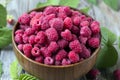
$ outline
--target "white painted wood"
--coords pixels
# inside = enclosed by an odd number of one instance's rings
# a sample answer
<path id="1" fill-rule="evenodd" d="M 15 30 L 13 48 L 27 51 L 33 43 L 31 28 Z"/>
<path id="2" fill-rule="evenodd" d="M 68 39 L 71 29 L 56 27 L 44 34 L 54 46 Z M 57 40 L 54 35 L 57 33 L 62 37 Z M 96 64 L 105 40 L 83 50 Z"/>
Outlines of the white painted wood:
<path id="1" fill-rule="evenodd" d="M 89 15 L 90 15 L 101 23 L 101 26 L 105 26 L 109 28 L 111 31 L 120 36 L 120 11 L 118 12 L 116 12 L 109 8 L 102 2 L 98 5 L 98 8 L 97 6 L 93 6 L 89 4 L 86 1 L 88 0 L 81 0 L 81 3 L 78 8 L 80 9 L 82 7 L 89 6 L 91 9 L 89 13 Z M 23 13 L 36 7 L 36 5 L 39 1 L 42 2 L 47 1 L 45 0 L 13 0 L 8 4 L 7 9 L 9 14 L 14 15 L 14 18 L 17 20 L 19 16 Z M 9 73 L 9 68 L 10 64 L 14 59 L 15 61 L 15 56 L 11 46 L 10 46 L 6 48 L 1 51 L 0 55 L 0 59 L 3 63 L 3 68 L 4 72 L 0 80 L 11 80 Z M 120 59 L 119 59 L 117 67 L 119 67 L 120 69 Z M 4 0 L 0 0 L 0 3 L 6 1 Z M 117 50 L 119 51 L 120 54 L 120 51 L 117 46 Z"/>

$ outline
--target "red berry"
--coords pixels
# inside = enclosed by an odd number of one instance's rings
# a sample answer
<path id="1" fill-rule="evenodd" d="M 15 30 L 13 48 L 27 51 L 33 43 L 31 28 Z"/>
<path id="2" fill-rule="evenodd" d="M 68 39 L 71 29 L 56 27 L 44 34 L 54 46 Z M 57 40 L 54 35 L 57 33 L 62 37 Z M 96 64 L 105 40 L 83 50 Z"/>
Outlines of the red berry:
<path id="1" fill-rule="evenodd" d="M 53 6 L 49 6 L 44 9 L 44 13 L 45 15 L 54 14 L 56 13 L 56 8 L 52 7 Z"/>
<path id="2" fill-rule="evenodd" d="M 80 23 L 80 17 L 79 16 L 75 16 L 73 19 L 73 21 L 74 25 L 78 26 Z"/>
<path id="3" fill-rule="evenodd" d="M 82 44 L 86 44 L 86 43 L 88 39 L 87 37 L 79 36 L 79 39 Z"/>
<path id="4" fill-rule="evenodd" d="M 91 30 L 92 30 L 93 34 L 96 34 L 100 32 L 100 26 L 99 22 L 95 21 L 94 20 L 90 26 Z"/>
<path id="5" fill-rule="evenodd" d="M 90 38 L 88 41 L 89 46 L 93 48 L 98 48 L 100 44 L 100 42 L 99 38 Z"/>
<path id="6" fill-rule="evenodd" d="M 35 30 L 32 28 L 27 28 L 24 33 L 27 35 L 31 35 L 34 34 Z"/>
<path id="7" fill-rule="evenodd" d="M 27 56 L 29 59 L 32 55 L 31 56 L 32 45 L 30 44 L 24 44 L 23 47 L 23 51 L 26 57 Z"/>
<path id="8" fill-rule="evenodd" d="M 40 57 L 36 57 L 35 60 L 36 62 L 43 63 L 44 59 L 43 56 L 38 56 Z"/>
<path id="9" fill-rule="evenodd" d="M 20 44 L 17 46 L 20 51 L 23 51 L 23 44 Z"/>
<path id="10" fill-rule="evenodd" d="M 84 27 L 88 26 L 87 27 L 89 26 L 89 22 L 87 21 L 82 21 L 80 24 L 80 26 Z"/>
<path id="11" fill-rule="evenodd" d="M 29 38 L 28 42 L 33 45 L 34 43 L 35 45 L 35 35 L 31 35 Z"/>
<path id="12" fill-rule="evenodd" d="M 38 47 L 34 47 L 33 49 L 32 47 L 31 54 L 35 57 L 36 57 L 40 56 L 41 52 L 39 48 Z"/>
<path id="13" fill-rule="evenodd" d="M 29 37 L 25 34 L 23 34 L 22 39 L 23 37 L 23 42 L 26 43 L 28 43 Z"/>
<path id="14" fill-rule="evenodd" d="M 75 26 L 73 26 L 71 30 L 72 33 L 76 35 L 79 35 L 80 30 L 79 27 Z"/>
<path id="15" fill-rule="evenodd" d="M 18 43 L 23 43 L 23 41 L 22 34 L 16 34 L 15 37 L 15 42 Z"/>
<path id="16" fill-rule="evenodd" d="M 73 25 L 72 19 L 70 17 L 66 17 L 64 20 L 64 28 L 67 29 L 71 29 Z"/>
<path id="17" fill-rule="evenodd" d="M 54 61 L 51 57 L 46 57 L 44 60 L 44 64 L 51 65 L 55 62 Z"/>
<path id="18" fill-rule="evenodd" d="M 48 47 L 48 51 L 50 51 L 52 53 L 57 51 L 59 47 L 57 43 L 55 42 L 51 42 L 49 46 Z"/>
<path id="19" fill-rule="evenodd" d="M 62 62 L 63 67 L 64 65 L 68 65 L 72 63 L 71 62 L 69 59 L 63 59 Z"/>
<path id="20" fill-rule="evenodd" d="M 116 69 L 113 73 L 113 75 L 115 79 L 116 80 L 120 80 L 120 69 Z"/>
<path id="21" fill-rule="evenodd" d="M 60 48 L 62 49 L 68 46 L 68 41 L 67 41 L 63 39 L 59 40 L 57 41 L 59 42 L 57 42 Z"/>

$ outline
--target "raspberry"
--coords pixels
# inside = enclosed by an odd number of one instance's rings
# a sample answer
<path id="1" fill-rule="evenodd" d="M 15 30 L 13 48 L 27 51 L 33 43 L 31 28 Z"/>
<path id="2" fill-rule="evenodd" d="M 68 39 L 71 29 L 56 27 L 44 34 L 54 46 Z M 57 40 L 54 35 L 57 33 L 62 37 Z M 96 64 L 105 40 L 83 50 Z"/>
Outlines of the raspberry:
<path id="1" fill-rule="evenodd" d="M 99 38 L 90 38 L 88 41 L 89 46 L 93 48 L 95 48 L 99 47 L 100 43 L 100 42 Z"/>
<path id="2" fill-rule="evenodd" d="M 35 40 L 35 35 L 31 35 L 29 38 L 28 42 L 33 45 L 34 43 L 35 45 L 35 41 L 34 38 Z"/>
<path id="3" fill-rule="evenodd" d="M 35 11 L 33 11 L 29 14 L 30 18 L 32 18 L 38 13 Z"/>
<path id="4" fill-rule="evenodd" d="M 68 41 L 67 41 L 63 39 L 59 40 L 57 41 L 59 42 L 57 42 L 60 48 L 62 49 L 68 46 Z"/>
<path id="5" fill-rule="evenodd" d="M 88 37 L 89 38 L 90 37 L 92 33 L 89 27 L 82 27 L 80 31 L 80 35 L 84 37 Z"/>
<path id="6" fill-rule="evenodd" d="M 53 18 L 53 19 L 49 21 L 50 28 L 51 27 L 52 27 L 56 29 L 58 31 L 62 31 L 63 27 L 63 20 L 59 18 Z"/>
<path id="7" fill-rule="evenodd" d="M 48 47 L 48 51 L 50 51 L 52 53 L 57 51 L 59 47 L 57 43 L 55 42 L 51 42 Z"/>
<path id="8" fill-rule="evenodd" d="M 27 56 L 29 59 L 32 55 L 31 56 L 32 45 L 30 44 L 24 44 L 23 47 L 23 51 L 26 57 Z"/>
<path id="9" fill-rule="evenodd" d="M 15 37 L 15 42 L 18 43 L 23 43 L 23 41 L 22 34 L 16 34 Z"/>
<path id="10" fill-rule="evenodd" d="M 46 40 L 46 36 L 44 32 L 43 31 L 39 31 L 35 37 L 35 42 L 37 43 L 44 44 Z"/>
<path id="11" fill-rule="evenodd" d="M 90 26 L 91 30 L 92 30 L 93 34 L 96 34 L 100 32 L 100 26 L 99 22 L 95 21 L 93 21 Z"/>
<path id="12" fill-rule="evenodd" d="M 94 20 L 90 17 L 87 17 L 86 20 L 90 23 Z"/>
<path id="13" fill-rule="evenodd" d="M 77 26 L 73 26 L 71 30 L 72 33 L 76 35 L 79 35 L 80 30 Z"/>
<path id="14" fill-rule="evenodd" d="M 25 30 L 31 26 L 25 25 L 20 25 L 20 27 L 19 25 L 20 29 Z"/>
<path id="15" fill-rule="evenodd" d="M 55 61 L 55 65 L 61 65 L 61 62 L 59 61 Z"/>
<path id="16" fill-rule="evenodd" d="M 44 19 L 44 20 L 48 21 L 56 17 L 56 15 L 54 14 L 48 14 L 50 15 L 46 15 Z"/>
<path id="17" fill-rule="evenodd" d="M 71 64 L 71 61 L 67 59 L 63 59 L 62 62 L 63 67 L 64 65 L 68 65 Z"/>
<path id="18" fill-rule="evenodd" d="M 15 31 L 15 35 L 19 34 L 23 34 L 25 32 L 21 29 Z"/>
<path id="19" fill-rule="evenodd" d="M 87 37 L 79 36 L 79 39 L 81 43 L 86 44 L 86 43 L 88 39 Z"/>
<path id="20" fill-rule="evenodd" d="M 81 15 L 80 18 L 81 22 L 82 21 L 86 20 L 86 16 L 85 15 Z"/>
<path id="21" fill-rule="evenodd" d="M 67 29 L 71 29 L 73 25 L 72 19 L 70 17 L 66 17 L 64 20 L 64 28 Z"/>
<path id="22" fill-rule="evenodd" d="M 70 30 L 67 29 L 63 32 L 61 32 L 61 37 L 66 40 L 69 41 L 73 40 L 72 39 L 72 32 L 71 34 Z"/>
<path id="23" fill-rule="evenodd" d="M 67 52 L 63 49 L 61 51 L 60 49 L 55 58 L 55 60 L 60 61 L 67 56 Z"/>
<path id="24" fill-rule="evenodd" d="M 40 13 L 36 13 L 36 15 L 32 18 L 36 19 L 40 19 L 42 15 L 43 16 L 44 16 L 43 12 L 38 12 Z"/>
<path id="25" fill-rule="evenodd" d="M 83 15 L 78 11 L 76 11 L 72 10 L 72 16 L 78 16 Z"/>
<path id="26" fill-rule="evenodd" d="M 68 16 L 71 16 L 72 12 L 70 8 L 67 6 L 63 6 L 65 7 L 59 7 L 59 12 L 64 13 Z"/>
<path id="27" fill-rule="evenodd" d="M 59 17 L 57 18 L 61 18 L 63 20 L 68 16 L 63 12 L 59 12 L 57 16 Z"/>
<path id="28" fill-rule="evenodd" d="M 35 60 L 36 62 L 43 63 L 44 59 L 43 56 L 38 56 L 40 57 L 36 57 Z"/>
<path id="29" fill-rule="evenodd" d="M 41 49 L 40 49 L 42 53 L 43 56 L 44 54 L 44 57 L 51 57 L 52 55 L 53 54 L 49 51 L 48 50 L 46 47 L 41 47 Z"/>
<path id="30" fill-rule="evenodd" d="M 29 37 L 25 34 L 23 34 L 22 39 L 23 37 L 23 42 L 26 43 L 28 43 Z"/>
<path id="31" fill-rule="evenodd" d="M 54 29 L 56 28 L 50 28 L 45 31 L 47 36 L 50 41 L 57 41 L 58 39 L 58 34 L 56 30 Z"/>
<path id="32" fill-rule="evenodd" d="M 34 47 L 33 49 L 32 47 L 31 54 L 35 57 L 36 57 L 40 56 L 41 52 L 39 48 L 38 47 Z"/>
<path id="33" fill-rule="evenodd" d="M 90 50 L 89 50 L 84 46 L 86 45 L 82 45 L 82 52 L 80 53 L 80 57 L 85 59 L 90 57 L 91 53 Z"/>
<path id="34" fill-rule="evenodd" d="M 116 69 L 113 73 L 113 75 L 115 79 L 116 80 L 120 80 L 120 69 Z"/>
<path id="35" fill-rule="evenodd" d="M 80 60 L 79 55 L 74 52 L 75 51 L 70 51 L 68 55 L 68 57 L 72 63 L 75 63 L 79 61 Z"/>
<path id="36" fill-rule="evenodd" d="M 25 13 L 19 17 L 18 22 L 21 24 L 29 24 L 30 20 L 29 14 Z"/>
<path id="37" fill-rule="evenodd" d="M 44 60 L 44 64 L 51 65 L 55 62 L 54 61 L 51 57 L 46 57 Z"/>
<path id="38" fill-rule="evenodd" d="M 91 70 L 87 73 L 87 78 L 88 78 L 92 80 L 96 80 L 98 78 L 96 77 L 100 75 L 100 71 L 97 69 L 93 69 Z"/>
<path id="39" fill-rule="evenodd" d="M 76 35 L 74 34 L 73 33 L 72 38 L 73 41 L 78 39 Z"/>
<path id="40" fill-rule="evenodd" d="M 41 24 L 41 29 L 44 30 L 48 29 L 50 27 L 48 21 L 47 20 L 43 20 Z"/>
<path id="41" fill-rule="evenodd" d="M 40 30 L 41 26 L 41 23 L 39 19 L 33 19 L 35 20 L 31 20 L 30 24 L 34 30 Z"/>
<path id="42" fill-rule="evenodd" d="M 17 46 L 20 51 L 23 51 L 23 44 L 20 44 Z"/>
<path id="43" fill-rule="evenodd" d="M 80 26 L 84 27 L 88 26 L 87 27 L 89 26 L 89 22 L 87 21 L 82 21 L 80 24 Z"/>
<path id="44" fill-rule="evenodd" d="M 73 21 L 74 25 L 78 26 L 80 23 L 80 17 L 79 16 L 75 16 L 73 19 Z"/>
<path id="45" fill-rule="evenodd" d="M 56 14 L 56 8 L 52 7 L 53 6 L 49 6 L 44 9 L 44 14 L 47 15 L 52 14 Z"/>
<path id="46" fill-rule="evenodd" d="M 77 40 L 75 40 L 69 43 L 69 45 L 70 49 L 74 51 L 76 53 L 81 53 L 82 52 L 82 48 L 80 42 Z"/>
<path id="47" fill-rule="evenodd" d="M 27 28 L 24 33 L 27 35 L 31 35 L 34 34 L 35 30 L 32 28 Z"/>

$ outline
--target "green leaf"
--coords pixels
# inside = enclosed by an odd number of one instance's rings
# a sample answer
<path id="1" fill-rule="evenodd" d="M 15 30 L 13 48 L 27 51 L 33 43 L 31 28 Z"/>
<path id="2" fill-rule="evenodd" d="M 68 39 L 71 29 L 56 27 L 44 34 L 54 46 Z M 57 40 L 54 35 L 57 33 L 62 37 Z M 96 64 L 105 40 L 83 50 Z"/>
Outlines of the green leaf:
<path id="1" fill-rule="evenodd" d="M 39 2 L 37 5 L 37 7 L 42 7 L 50 5 L 59 5 L 59 1 L 61 0 L 47 0 L 47 2 L 43 3 Z"/>
<path id="2" fill-rule="evenodd" d="M 12 62 L 10 66 L 10 75 L 13 80 L 15 80 L 19 79 L 19 74 L 22 70 L 23 69 L 19 66 L 18 65 L 18 61 L 16 60 Z"/>
<path id="3" fill-rule="evenodd" d="M 2 66 L 2 62 L 0 60 L 0 78 L 3 72 Z"/>
<path id="4" fill-rule="evenodd" d="M 86 7 L 79 10 L 87 14 L 89 12 L 90 8 L 88 7 Z"/>
<path id="5" fill-rule="evenodd" d="M 108 43 L 108 39 L 109 40 L 109 44 L 112 44 L 116 41 L 117 37 L 115 34 L 105 27 L 101 27 L 102 40 L 102 43 L 105 43 L 103 44 Z"/>
<path id="6" fill-rule="evenodd" d="M 96 5 L 97 4 L 97 0 L 87 0 L 88 2 L 93 4 Z"/>
<path id="7" fill-rule="evenodd" d="M 115 48 L 113 47 L 115 46 L 109 45 L 105 45 L 100 51 L 97 59 L 96 66 L 98 68 L 108 68 L 114 66 L 117 62 L 118 58 L 118 54 Z"/>
<path id="8" fill-rule="evenodd" d="M 104 2 L 114 10 L 118 10 L 119 8 L 119 0 L 103 0 Z"/>
<path id="9" fill-rule="evenodd" d="M 7 12 L 5 7 L 3 7 L 0 3 L 0 26 L 3 26 L 1 27 L 6 26 L 7 22 L 6 24 L 6 20 Z"/>
<path id="10" fill-rule="evenodd" d="M 60 0 L 60 3 L 59 4 L 61 5 L 73 7 L 73 8 L 77 8 L 79 3 L 80 3 L 80 0 Z"/>
<path id="11" fill-rule="evenodd" d="M 21 74 L 19 78 L 19 80 L 39 80 L 37 78 L 28 74 Z"/>
<path id="12" fill-rule="evenodd" d="M 12 30 L 8 29 L 10 28 L 4 27 L 2 28 L 0 28 L 0 48 L 3 48 L 9 45 L 12 41 Z"/>

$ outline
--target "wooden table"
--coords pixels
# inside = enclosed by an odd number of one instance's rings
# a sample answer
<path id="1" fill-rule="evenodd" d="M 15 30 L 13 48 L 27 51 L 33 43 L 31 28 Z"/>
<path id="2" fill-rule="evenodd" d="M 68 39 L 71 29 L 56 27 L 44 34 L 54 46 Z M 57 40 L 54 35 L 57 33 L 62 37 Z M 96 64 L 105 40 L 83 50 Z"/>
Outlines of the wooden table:
<path id="1" fill-rule="evenodd" d="M 104 3 L 100 1 L 99 5 L 98 6 L 94 6 L 89 4 L 86 2 L 88 0 L 80 0 L 81 2 L 81 3 L 78 7 L 79 9 L 83 7 L 88 6 L 91 8 L 89 12 L 89 16 L 90 15 L 101 23 L 101 26 L 105 26 L 109 28 L 111 31 L 120 36 L 120 11 L 118 12 L 113 11 L 112 9 L 108 8 L 108 6 L 104 4 Z M 8 13 L 14 16 L 15 20 L 17 20 L 19 16 L 23 13 L 36 7 L 36 4 L 39 2 L 43 2 L 46 0 L 13 0 L 7 5 L 7 9 Z M 0 60 L 2 61 L 3 65 L 3 70 L 4 72 L 0 80 L 13 80 L 10 77 L 9 69 L 11 62 L 13 62 L 15 60 L 15 56 L 13 51 L 12 49 L 12 45 L 9 46 L 4 49 L 0 50 Z M 114 67 L 120 67 L 120 58 L 116 66 Z M 6 1 L 4 0 L 0 0 L 0 3 Z M 119 52 L 120 54 L 120 51 L 117 47 L 117 49 Z"/>

